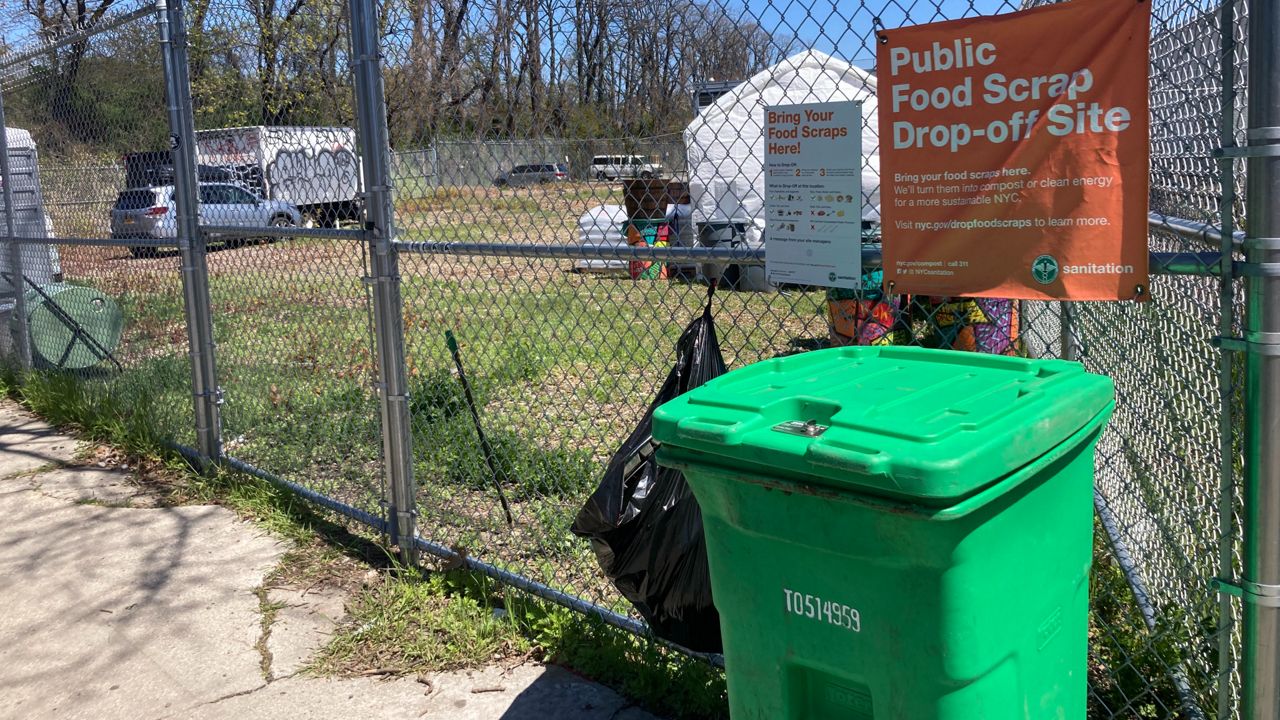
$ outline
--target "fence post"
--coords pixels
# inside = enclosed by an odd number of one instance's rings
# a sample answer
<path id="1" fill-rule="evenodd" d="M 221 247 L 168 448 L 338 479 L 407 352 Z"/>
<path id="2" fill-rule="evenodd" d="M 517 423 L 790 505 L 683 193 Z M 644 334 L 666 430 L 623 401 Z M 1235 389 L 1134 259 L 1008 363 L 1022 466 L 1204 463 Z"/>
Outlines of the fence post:
<path id="1" fill-rule="evenodd" d="M 1070 302 L 1063 301 L 1058 303 L 1060 316 L 1060 339 L 1061 345 L 1060 358 L 1067 360 L 1078 361 L 1080 353 L 1075 328 L 1075 312 Z"/>
<path id="2" fill-rule="evenodd" d="M 1220 479 L 1218 506 L 1218 577 L 1230 578 L 1236 575 L 1236 512 L 1238 497 L 1236 458 L 1238 444 L 1235 428 L 1240 419 L 1236 414 L 1238 353 L 1222 347 L 1218 357 L 1219 423 L 1220 449 L 1219 467 Z M 1219 134 L 1222 147 L 1234 145 L 1236 138 L 1236 34 L 1238 21 L 1234 0 L 1228 0 L 1219 7 L 1220 75 L 1221 107 Z M 1221 719 L 1231 718 L 1237 709 L 1232 675 L 1237 657 L 1236 638 L 1237 606 L 1231 594 L 1223 592 L 1218 595 L 1217 648 L 1218 652 L 1217 717 Z M 1219 162 L 1221 200 L 1219 210 L 1221 267 L 1230 267 L 1235 253 L 1234 241 L 1237 208 L 1236 160 Z M 1233 273 L 1222 273 L 1218 279 L 1219 305 L 1219 336 L 1228 338 L 1237 332 L 1236 281 Z"/>
<path id="3" fill-rule="evenodd" d="M 29 337 L 29 325 L 26 319 L 25 300 L 26 289 L 22 253 L 22 245 L 14 240 L 16 236 L 16 224 L 6 121 L 3 91 L 0 89 L 0 127 L 3 131 L 4 139 L 0 146 L 0 182 L 3 186 L 3 199 L 6 217 L 5 232 L 8 239 L 6 246 L 10 277 L 9 283 L 14 293 L 13 320 L 10 324 L 12 344 L 21 368 L 30 369 L 32 361 Z"/>
<path id="4" fill-rule="evenodd" d="M 185 315 L 192 370 L 192 386 L 197 448 L 206 461 L 218 460 L 222 455 L 220 409 L 221 395 L 217 382 L 205 240 L 200 231 L 197 200 L 198 182 L 196 170 L 194 125 L 187 60 L 187 36 L 183 17 L 182 0 L 157 0 L 157 23 L 162 52 L 171 153 L 174 171 L 174 191 L 177 237 L 180 253 Z"/>
<path id="5" fill-rule="evenodd" d="M 444 186 L 439 174 L 439 167 L 438 154 L 436 141 L 433 137 L 429 151 L 430 165 L 432 177 L 432 183 L 429 185 L 438 188 Z"/>
<path id="6" fill-rule="evenodd" d="M 1243 651 L 1242 655 L 1243 717 L 1253 720 L 1280 718 L 1280 275 L 1276 272 L 1280 262 L 1280 0 L 1258 0 L 1249 3 L 1247 121 L 1246 260 L 1246 407 L 1243 576 Z"/>
<path id="7" fill-rule="evenodd" d="M 376 3 L 365 0 L 349 0 L 358 130 L 363 173 L 366 220 L 365 228 L 369 244 L 380 402 L 390 541 L 399 547 L 402 561 L 411 565 L 417 564 L 417 552 L 414 541 L 416 530 L 416 486 L 414 482 L 405 362 L 402 304 L 397 250 L 391 245 L 394 235 L 393 208 L 388 167 L 389 146 L 379 40 L 379 20 Z"/>

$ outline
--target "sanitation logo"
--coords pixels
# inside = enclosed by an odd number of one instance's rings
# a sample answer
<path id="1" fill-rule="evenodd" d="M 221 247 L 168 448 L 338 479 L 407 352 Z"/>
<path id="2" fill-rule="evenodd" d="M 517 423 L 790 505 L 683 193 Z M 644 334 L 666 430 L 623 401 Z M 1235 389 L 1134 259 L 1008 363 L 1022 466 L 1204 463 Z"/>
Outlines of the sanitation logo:
<path id="1" fill-rule="evenodd" d="M 1031 270 L 1034 280 L 1043 285 L 1048 285 L 1053 283 L 1059 276 L 1059 264 L 1053 256 L 1049 255 L 1041 255 L 1033 261 Z"/>
<path id="2" fill-rule="evenodd" d="M 828 274 L 828 280 L 833 283 L 837 280 L 837 276 L 835 272 L 832 272 Z"/>

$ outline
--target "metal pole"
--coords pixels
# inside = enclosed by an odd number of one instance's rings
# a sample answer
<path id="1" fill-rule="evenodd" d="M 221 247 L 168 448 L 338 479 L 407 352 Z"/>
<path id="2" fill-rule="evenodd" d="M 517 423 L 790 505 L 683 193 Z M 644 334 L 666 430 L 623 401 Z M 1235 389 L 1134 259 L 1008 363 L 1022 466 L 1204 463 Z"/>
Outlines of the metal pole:
<path id="1" fill-rule="evenodd" d="M 1218 573 L 1220 578 L 1231 578 L 1235 573 L 1236 545 L 1235 514 L 1237 495 L 1235 462 L 1236 458 L 1235 411 L 1237 353 L 1222 347 L 1218 359 L 1219 423 L 1220 457 L 1219 464 L 1220 481 L 1218 503 Z M 1235 0 L 1226 0 L 1219 9 L 1221 110 L 1219 134 L 1222 147 L 1234 144 L 1236 132 L 1236 88 L 1235 35 L 1236 29 Z M 1217 718 L 1232 718 L 1235 701 L 1232 674 L 1236 657 L 1235 638 L 1236 611 L 1234 598 L 1229 593 L 1219 593 L 1217 632 L 1218 641 Z M 1223 160 L 1219 166 L 1220 195 L 1219 240 L 1223 268 L 1232 262 L 1236 246 L 1235 219 L 1236 189 L 1234 160 Z M 1219 337 L 1230 337 L 1236 332 L 1235 279 L 1232 273 L 1222 273 L 1218 279 L 1219 301 Z"/>
<path id="2" fill-rule="evenodd" d="M 1274 263 L 1280 263 L 1280 0 L 1256 0 L 1249 4 L 1248 49 L 1248 105 L 1246 213 L 1247 304 L 1246 309 L 1246 404 L 1244 520 L 1243 609 L 1242 716 L 1251 720 L 1273 720 L 1280 716 L 1280 280 Z"/>
<path id="3" fill-rule="evenodd" d="M 1062 359 L 1075 361 L 1079 359 L 1078 346 L 1076 340 L 1074 326 L 1074 311 L 1070 302 L 1058 302 L 1060 314 L 1060 333 L 1061 351 L 1060 355 Z"/>
<path id="4" fill-rule="evenodd" d="M 402 561 L 411 565 L 417 565 L 418 551 L 416 543 L 416 486 L 414 482 L 405 362 L 402 304 L 397 250 L 393 245 L 394 229 L 388 158 L 389 147 L 384 90 L 381 71 L 377 5 L 369 0 L 349 0 L 359 139 L 364 177 L 366 221 L 371 269 L 375 340 L 379 373 L 379 388 L 390 539 L 391 543 L 399 547 Z"/>
<path id="5" fill-rule="evenodd" d="M 435 140 L 433 138 L 430 148 L 430 165 L 432 177 L 432 182 L 428 185 L 438 188 L 442 186 L 443 182 L 439 172 L 439 167 L 438 152 Z"/>
<path id="6" fill-rule="evenodd" d="M 171 153 L 174 170 L 174 190 L 177 230 L 192 376 L 193 401 L 197 447 L 206 460 L 216 460 L 222 456 L 220 410 L 220 392 L 218 388 L 210 307 L 211 303 L 206 256 L 206 242 L 199 229 L 194 127 L 187 62 L 187 38 L 182 10 L 182 0 L 160 0 L 156 4 L 165 78 Z"/>
<path id="7" fill-rule="evenodd" d="M 4 141 L 0 145 L 0 181 L 3 185 L 3 199 L 5 210 L 5 227 L 10 274 L 10 286 L 14 293 L 13 320 L 10 324 L 12 342 L 21 368 L 28 369 L 32 363 L 28 321 L 25 306 L 25 285 L 22 252 L 24 246 L 16 241 L 16 221 L 9 152 L 8 131 L 5 116 L 3 91 L 0 91 L 0 127 L 4 134 Z M 40 246 L 47 252 L 48 246 Z"/>

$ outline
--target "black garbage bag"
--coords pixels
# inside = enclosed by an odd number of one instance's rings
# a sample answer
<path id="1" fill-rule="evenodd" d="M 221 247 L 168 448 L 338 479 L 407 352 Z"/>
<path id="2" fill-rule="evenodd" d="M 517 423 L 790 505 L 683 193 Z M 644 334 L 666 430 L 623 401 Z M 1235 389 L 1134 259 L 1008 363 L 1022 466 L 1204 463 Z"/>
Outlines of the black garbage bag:
<path id="1" fill-rule="evenodd" d="M 619 591 L 637 608 L 657 636 L 695 651 L 718 653 L 722 651 L 719 617 L 713 604 L 700 509 L 681 471 L 659 467 L 655 455 L 658 443 L 652 439 L 652 414 L 658 406 L 726 372 L 711 314 L 713 285 L 701 316 L 688 325 L 678 340 L 676 362 L 640 423 L 612 457 L 599 486 L 580 511 L 571 528 L 576 535 L 589 539 L 600 565 Z"/>

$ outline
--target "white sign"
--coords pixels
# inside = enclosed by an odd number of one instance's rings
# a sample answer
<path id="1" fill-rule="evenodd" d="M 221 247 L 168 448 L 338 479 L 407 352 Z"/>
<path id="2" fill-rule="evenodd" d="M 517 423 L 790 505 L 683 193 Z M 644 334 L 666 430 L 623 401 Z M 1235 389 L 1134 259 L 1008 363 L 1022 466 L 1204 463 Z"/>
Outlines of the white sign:
<path id="1" fill-rule="evenodd" d="M 771 283 L 814 285 L 855 289 L 861 286 L 862 157 L 861 138 L 861 102 L 845 101 L 840 102 L 769 106 L 765 108 L 764 139 L 765 206 L 767 239 L 766 274 Z"/>
<path id="2" fill-rule="evenodd" d="M 787 588 L 783 588 L 787 613 L 827 623 L 856 633 L 861 631 L 860 612 L 855 608 L 830 599 L 824 599 L 820 596 L 798 592 Z"/>

